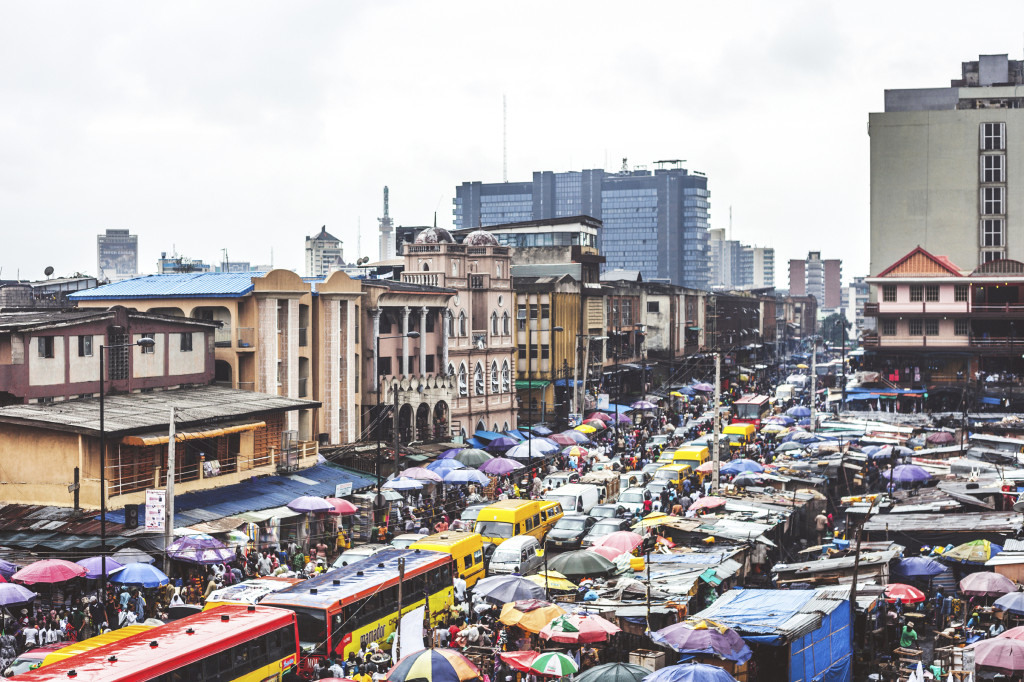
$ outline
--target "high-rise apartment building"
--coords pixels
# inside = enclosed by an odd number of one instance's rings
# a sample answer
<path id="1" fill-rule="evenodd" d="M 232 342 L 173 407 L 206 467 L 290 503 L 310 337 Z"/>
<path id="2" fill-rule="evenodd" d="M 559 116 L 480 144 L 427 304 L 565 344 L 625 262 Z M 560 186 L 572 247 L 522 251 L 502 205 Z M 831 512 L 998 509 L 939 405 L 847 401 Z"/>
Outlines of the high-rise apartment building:
<path id="1" fill-rule="evenodd" d="M 709 195 L 706 176 L 681 167 L 679 161 L 663 161 L 653 173 L 646 170 L 626 170 L 613 174 L 599 169 L 558 173 L 547 171 L 534 173 L 532 182 L 504 183 L 467 182 L 457 187 L 453 213 L 456 229 L 584 215 L 600 219 L 603 223 L 599 246 L 606 259 L 605 269 L 640 270 L 645 280 L 662 279 L 691 288 L 708 289 L 708 252 Z"/>
<path id="2" fill-rule="evenodd" d="M 790 260 L 789 271 L 790 296 L 803 296 L 810 295 L 815 297 L 819 313 L 825 315 L 835 312 L 841 307 L 841 260 L 837 259 L 822 260 L 820 252 L 809 252 L 806 260 L 794 259 Z"/>
<path id="3" fill-rule="evenodd" d="M 102 281 L 117 281 L 136 276 L 138 272 L 138 237 L 129 233 L 129 229 L 107 229 L 105 233 L 97 236 L 97 278 Z"/>
<path id="4" fill-rule="evenodd" d="M 339 270 L 344 266 L 343 248 L 341 240 L 326 232 L 326 228 L 324 225 L 320 233 L 312 237 L 306 237 L 305 244 L 305 273 L 307 277 L 325 277 L 334 271 Z"/>
<path id="5" fill-rule="evenodd" d="M 986 262 L 1001 259 L 1024 260 L 1024 239 L 1020 238 L 1020 216 L 1024 214 L 1024 160 L 1020 152 L 1024 138 L 1024 61 L 1010 60 L 1006 54 L 980 56 L 978 60 L 962 63 L 961 78 L 951 81 L 950 87 L 886 90 L 884 112 L 869 114 L 871 162 L 871 219 L 870 272 L 875 275 L 918 246 L 934 253 L 955 255 L 958 265 L 971 270 Z"/>
<path id="6" fill-rule="evenodd" d="M 737 240 L 730 240 L 725 238 L 726 231 L 722 228 L 709 230 L 709 284 L 711 289 L 729 289 L 774 288 L 774 248 L 754 247 L 742 244 Z"/>

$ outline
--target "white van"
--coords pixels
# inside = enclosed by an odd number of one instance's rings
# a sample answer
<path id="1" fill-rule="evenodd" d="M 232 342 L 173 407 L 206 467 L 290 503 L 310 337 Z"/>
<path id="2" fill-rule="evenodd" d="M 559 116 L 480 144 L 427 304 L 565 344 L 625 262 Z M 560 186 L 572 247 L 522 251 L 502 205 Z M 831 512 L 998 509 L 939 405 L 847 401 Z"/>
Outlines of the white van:
<path id="1" fill-rule="evenodd" d="M 775 398 L 779 401 L 786 401 L 794 399 L 795 386 L 791 384 L 782 384 L 776 387 Z"/>
<path id="2" fill-rule="evenodd" d="M 487 575 L 508 574 L 517 573 L 521 575 L 527 575 L 540 569 L 543 564 L 543 559 L 539 552 L 541 546 L 536 537 L 525 535 L 519 535 L 506 540 L 496 547 L 491 555 L 487 569 Z"/>
<path id="3" fill-rule="evenodd" d="M 588 484 L 567 484 L 544 494 L 543 499 L 560 503 L 565 513 L 589 513 L 592 508 L 600 503 L 601 493 L 597 486 Z"/>

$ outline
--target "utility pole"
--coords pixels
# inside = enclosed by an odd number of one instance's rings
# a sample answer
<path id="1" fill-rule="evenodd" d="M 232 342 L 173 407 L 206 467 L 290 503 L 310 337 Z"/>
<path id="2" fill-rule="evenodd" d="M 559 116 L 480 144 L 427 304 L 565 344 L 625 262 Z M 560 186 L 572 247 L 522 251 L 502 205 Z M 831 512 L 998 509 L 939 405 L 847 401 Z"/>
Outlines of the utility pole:
<path id="1" fill-rule="evenodd" d="M 721 397 L 721 356 L 719 352 L 714 352 L 715 368 L 715 380 L 713 398 L 714 403 L 713 408 L 713 476 L 712 487 L 715 492 L 719 492 L 720 478 L 720 422 L 719 409 Z"/>
<path id="2" fill-rule="evenodd" d="M 172 407 L 170 418 L 168 448 L 165 501 L 165 530 L 164 534 L 165 544 L 165 549 L 173 542 L 174 502 L 175 469 L 176 465 L 176 422 L 176 408 Z M 164 572 L 170 572 L 170 557 L 165 551 L 164 556 Z"/>
<path id="3" fill-rule="evenodd" d="M 817 337 L 812 337 L 812 353 L 811 376 L 810 409 L 810 416 L 809 431 L 814 433 L 816 422 L 816 359 Z"/>

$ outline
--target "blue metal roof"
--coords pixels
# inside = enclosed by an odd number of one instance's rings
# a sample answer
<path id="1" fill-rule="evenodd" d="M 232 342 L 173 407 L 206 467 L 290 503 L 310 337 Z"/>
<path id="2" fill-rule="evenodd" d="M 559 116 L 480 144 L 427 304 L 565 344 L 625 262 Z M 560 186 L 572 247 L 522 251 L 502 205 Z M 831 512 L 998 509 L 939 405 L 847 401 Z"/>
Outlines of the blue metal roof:
<path id="1" fill-rule="evenodd" d="M 245 272 L 241 273 L 184 273 L 143 276 L 69 294 L 69 299 L 76 301 L 93 300 L 108 300 L 150 298 L 219 297 L 234 297 L 246 294 L 253 290 L 253 278 L 263 277 L 266 272 Z"/>
<path id="2" fill-rule="evenodd" d="M 352 482 L 354 492 L 376 485 L 373 480 L 336 466 L 321 464 L 292 474 L 267 476 L 240 483 L 207 490 L 175 495 L 175 527 L 182 527 L 244 513 L 284 506 L 297 497 L 308 495 L 320 497 L 334 496 L 337 484 Z M 124 510 L 107 511 L 107 520 L 117 523 L 124 523 Z M 140 519 L 145 517 L 145 504 L 139 506 Z"/>

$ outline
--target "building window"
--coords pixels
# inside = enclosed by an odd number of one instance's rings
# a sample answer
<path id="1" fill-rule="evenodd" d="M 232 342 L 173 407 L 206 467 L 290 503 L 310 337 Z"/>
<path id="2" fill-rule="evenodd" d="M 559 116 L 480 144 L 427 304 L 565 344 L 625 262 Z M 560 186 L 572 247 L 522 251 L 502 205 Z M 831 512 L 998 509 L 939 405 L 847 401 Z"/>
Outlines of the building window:
<path id="1" fill-rule="evenodd" d="M 960 284 L 954 286 L 954 302 L 968 302 L 968 285 L 958 285 Z"/>
<path id="2" fill-rule="evenodd" d="M 142 354 L 155 354 L 155 343 L 150 345 L 142 346 L 141 349 Z M 142 336 L 144 338 L 155 338 L 154 334 L 147 333 L 143 333 Z"/>
<path id="3" fill-rule="evenodd" d="M 360 391 L 360 378 L 361 372 L 360 355 L 355 353 L 354 358 L 354 392 L 357 393 Z"/>
<path id="4" fill-rule="evenodd" d="M 180 334 L 180 352 L 191 352 L 193 349 L 193 337 L 191 332 L 185 332 Z"/>
<path id="5" fill-rule="evenodd" d="M 449 363 L 447 372 L 448 372 L 447 376 L 453 376 L 455 375 L 455 371 L 454 366 L 450 363 Z"/>
<path id="6" fill-rule="evenodd" d="M 89 357 L 93 355 L 93 337 L 89 335 L 78 336 L 78 357 Z"/>
<path id="7" fill-rule="evenodd" d="M 460 311 L 459 316 L 459 335 L 464 337 L 467 336 L 467 322 L 466 315 L 464 311 Z"/>
<path id="8" fill-rule="evenodd" d="M 887 284 L 882 286 L 882 290 L 883 302 L 895 302 L 897 299 L 897 289 L 896 285 Z"/>
<path id="9" fill-rule="evenodd" d="M 392 373 L 392 357 L 381 357 L 378 361 L 378 375 L 385 376 L 390 376 Z"/>
<path id="10" fill-rule="evenodd" d="M 54 342 L 53 337 L 37 337 L 38 356 L 42 358 L 54 358 Z"/>
<path id="11" fill-rule="evenodd" d="M 980 189 L 981 197 L 981 211 L 983 215 L 1001 215 L 1005 213 L 1004 201 L 1005 195 L 1005 187 L 984 187 Z"/>
<path id="12" fill-rule="evenodd" d="M 424 372 L 428 374 L 435 371 L 434 365 L 435 365 L 435 355 L 427 355 L 425 358 L 425 365 Z"/>
<path id="13" fill-rule="evenodd" d="M 510 335 L 510 321 L 508 313 L 504 312 L 502 316 L 502 335 L 506 336 Z"/>
<path id="14" fill-rule="evenodd" d="M 541 354 L 540 356 L 543 361 L 549 359 L 549 355 L 550 349 L 548 345 L 542 345 L 540 349 Z"/>
<path id="15" fill-rule="evenodd" d="M 632 301 L 629 299 L 622 299 L 620 303 L 621 313 L 621 324 L 624 326 L 633 325 L 632 314 Z"/>
<path id="16" fill-rule="evenodd" d="M 647 301 L 647 313 L 660 313 L 660 305 L 658 301 Z"/>
<path id="17" fill-rule="evenodd" d="M 1004 221 L 1000 218 L 987 218 L 981 220 L 981 246 L 986 247 L 1001 247 L 1005 245 L 1004 236 Z"/>
<path id="18" fill-rule="evenodd" d="M 478 362 L 475 367 L 474 374 L 474 386 L 476 395 L 484 395 L 485 391 L 484 374 L 482 365 Z"/>
<path id="19" fill-rule="evenodd" d="M 491 318 L 492 336 L 498 336 L 499 332 L 498 321 L 498 317 L 496 312 L 492 312 Z"/>
<path id="20" fill-rule="evenodd" d="M 510 368 L 507 360 L 505 360 L 502 365 L 501 386 L 502 392 L 507 393 L 511 390 Z"/>
<path id="21" fill-rule="evenodd" d="M 1005 170 L 1005 155 L 999 154 L 989 154 L 980 156 L 981 162 L 981 168 L 980 179 L 982 183 L 1000 183 L 1005 182 L 1006 175 Z"/>
<path id="22" fill-rule="evenodd" d="M 915 285 L 911 284 L 909 289 L 910 291 L 909 297 L 911 302 L 921 302 L 923 299 L 923 286 L 918 284 L 919 285 Z"/>
<path id="23" fill-rule="evenodd" d="M 930 336 L 937 336 L 939 333 L 939 325 L 937 319 L 926 319 L 924 322 L 925 335 Z"/>
<path id="24" fill-rule="evenodd" d="M 885 336 L 895 336 L 897 332 L 897 324 L 895 319 L 883 319 L 881 322 L 881 334 Z"/>
<path id="25" fill-rule="evenodd" d="M 460 364 L 458 379 L 458 389 L 460 397 L 466 397 L 468 394 L 468 373 L 465 364 Z"/>
<path id="26" fill-rule="evenodd" d="M 980 146 L 983 151 L 996 151 L 1005 149 L 1005 124 L 1001 122 L 993 122 L 991 123 L 982 123 L 980 127 Z"/>
<path id="27" fill-rule="evenodd" d="M 526 328 L 526 304 L 519 304 L 517 307 L 517 327 L 519 331 L 524 331 Z"/>
<path id="28" fill-rule="evenodd" d="M 354 333 L 357 343 L 359 339 L 360 321 L 360 306 L 356 305 L 354 307 Z"/>
<path id="29" fill-rule="evenodd" d="M 498 369 L 496 361 L 492 361 L 491 370 L 491 376 L 490 380 L 491 388 L 491 393 L 495 394 L 499 392 L 499 380 Z"/>
<path id="30" fill-rule="evenodd" d="M 908 322 L 908 332 L 910 336 L 921 336 L 923 331 L 923 321 L 920 319 L 910 319 Z"/>
<path id="31" fill-rule="evenodd" d="M 965 319 L 958 319 L 954 321 L 954 334 L 957 336 L 965 336 L 969 335 L 969 321 Z"/>
<path id="32" fill-rule="evenodd" d="M 500 261 L 496 263 L 495 268 L 496 278 L 500 279 L 503 275 L 503 269 L 502 264 Z"/>
<path id="33" fill-rule="evenodd" d="M 454 328 L 454 318 L 452 312 L 449 310 L 445 310 L 444 313 L 446 317 L 447 323 L 448 337 L 455 337 Z"/>
<path id="34" fill-rule="evenodd" d="M 435 323 L 436 311 L 428 310 L 426 317 L 426 326 L 425 333 L 433 333 L 435 330 Z"/>
<path id="35" fill-rule="evenodd" d="M 531 320 L 536 320 L 538 317 L 538 304 L 529 304 L 530 311 L 529 316 Z"/>
<path id="36" fill-rule="evenodd" d="M 379 318 L 379 332 L 382 334 L 387 334 L 391 333 L 392 329 L 392 323 L 390 317 L 387 312 L 381 311 Z"/>
<path id="37" fill-rule="evenodd" d="M 521 361 L 526 359 L 526 344 L 518 344 L 518 357 Z"/>
<path id="38" fill-rule="evenodd" d="M 550 319 L 550 304 L 541 304 L 540 308 L 541 310 L 541 319 Z"/>
<path id="39" fill-rule="evenodd" d="M 939 291 L 940 289 L 938 285 L 926 285 L 925 290 L 925 300 L 928 302 L 939 302 Z"/>

